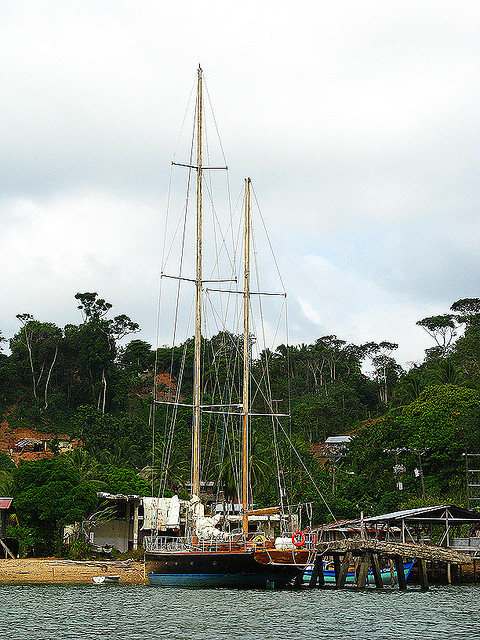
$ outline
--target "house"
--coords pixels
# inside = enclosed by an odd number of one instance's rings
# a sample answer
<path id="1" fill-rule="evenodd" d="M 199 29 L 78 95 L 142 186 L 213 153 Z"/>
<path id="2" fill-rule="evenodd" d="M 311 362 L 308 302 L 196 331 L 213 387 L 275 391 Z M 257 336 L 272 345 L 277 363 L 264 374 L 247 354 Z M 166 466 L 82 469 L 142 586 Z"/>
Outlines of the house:
<path id="1" fill-rule="evenodd" d="M 82 532 L 94 550 L 101 552 L 109 552 L 113 548 L 124 554 L 130 550 L 137 550 L 139 543 L 140 508 L 142 504 L 142 497 L 138 495 L 128 495 L 97 492 L 100 503 L 98 510 L 82 523 Z"/>
<path id="2" fill-rule="evenodd" d="M 344 435 L 330 436 L 323 443 L 317 444 L 312 446 L 312 452 L 314 456 L 318 461 L 321 466 L 325 468 L 330 463 L 335 463 L 347 453 L 348 447 L 354 436 L 354 434 L 346 434 Z"/>
<path id="3" fill-rule="evenodd" d="M 0 539 L 4 539 L 6 535 L 6 524 L 8 513 L 11 507 L 14 498 L 8 497 L 0 497 Z"/>
<path id="4" fill-rule="evenodd" d="M 12 428 L 6 420 L 0 423 L 0 451 L 8 455 L 17 467 L 20 461 L 32 461 L 44 458 L 53 458 L 55 448 L 60 454 L 71 450 L 80 445 L 79 441 L 76 439 L 72 441 L 65 435 L 60 435 L 56 436 L 50 433 L 44 433 L 32 428 L 24 427 Z"/>

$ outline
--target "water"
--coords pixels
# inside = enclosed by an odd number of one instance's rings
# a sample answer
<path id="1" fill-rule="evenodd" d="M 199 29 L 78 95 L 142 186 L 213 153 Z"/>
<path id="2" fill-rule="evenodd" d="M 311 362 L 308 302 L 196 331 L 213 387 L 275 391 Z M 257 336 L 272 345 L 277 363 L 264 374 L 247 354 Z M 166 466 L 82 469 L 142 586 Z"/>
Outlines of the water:
<path id="1" fill-rule="evenodd" d="M 165 589 L 145 586 L 101 585 L 72 586 L 0 585 L 0 639 L 23 640 L 91 640 L 95 639 L 136 640 L 164 639 L 175 640 L 218 640 L 237 637 L 241 640 L 330 639 L 353 640 L 405 640 L 480 639 L 480 586 L 433 587 L 429 592 L 368 589 L 362 592 L 353 590 L 243 591 L 230 589 L 200 590 Z"/>

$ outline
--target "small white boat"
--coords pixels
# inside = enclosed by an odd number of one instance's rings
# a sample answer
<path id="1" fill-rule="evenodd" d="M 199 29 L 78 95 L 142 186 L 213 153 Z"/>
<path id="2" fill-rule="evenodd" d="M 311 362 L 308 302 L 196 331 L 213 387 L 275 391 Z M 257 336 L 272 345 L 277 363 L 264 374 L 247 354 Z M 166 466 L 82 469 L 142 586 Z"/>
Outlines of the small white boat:
<path id="1" fill-rule="evenodd" d="M 117 584 L 120 580 L 120 575 L 105 575 L 101 576 L 95 576 L 92 578 L 94 583 L 97 584 Z"/>

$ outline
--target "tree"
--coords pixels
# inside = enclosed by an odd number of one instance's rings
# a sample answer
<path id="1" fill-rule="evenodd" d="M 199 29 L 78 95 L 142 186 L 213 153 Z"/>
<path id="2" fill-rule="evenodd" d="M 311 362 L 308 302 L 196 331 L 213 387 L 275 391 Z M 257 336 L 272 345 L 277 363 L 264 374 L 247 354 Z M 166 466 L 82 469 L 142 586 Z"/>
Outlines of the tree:
<path id="1" fill-rule="evenodd" d="M 48 392 L 53 370 L 56 363 L 59 349 L 62 339 L 62 332 L 55 324 L 36 321 L 30 314 L 18 314 L 17 317 L 22 324 L 22 328 L 10 341 L 10 346 L 12 353 L 12 359 L 17 362 L 20 367 L 25 367 L 27 361 L 30 372 L 33 397 L 39 401 L 41 392 L 45 410 L 48 406 Z"/>
<path id="2" fill-rule="evenodd" d="M 417 321 L 417 325 L 422 327 L 435 341 L 439 349 L 439 353 L 440 357 L 445 357 L 453 340 L 456 335 L 457 323 L 456 325 L 457 318 L 452 314 L 442 314 L 444 315 L 433 316 L 422 319 L 424 320 Z"/>
<path id="3" fill-rule="evenodd" d="M 108 466 L 100 475 L 100 479 L 105 483 L 106 491 L 113 494 L 134 495 L 148 496 L 151 492 L 150 483 L 144 478 L 138 475 L 131 469 L 120 468 L 113 466 Z"/>
<path id="4" fill-rule="evenodd" d="M 110 319 L 104 317 L 113 306 L 98 296 L 97 292 L 76 293 L 75 298 L 80 301 L 79 307 L 85 320 L 80 327 L 69 325 L 64 329 L 68 350 L 78 364 L 77 370 L 80 374 L 82 382 L 88 384 L 91 390 L 94 404 L 104 414 L 106 409 L 109 385 L 115 371 L 115 362 L 117 355 L 117 342 L 127 335 L 139 331 L 139 325 L 123 314 Z"/>
<path id="5" fill-rule="evenodd" d="M 131 320 L 129 317 L 124 314 L 120 314 L 122 315 L 115 316 L 114 319 L 109 321 L 109 326 L 110 332 L 113 337 L 117 342 L 127 335 L 138 332 L 140 329 L 139 325 Z"/>
<path id="6" fill-rule="evenodd" d="M 11 355 L 10 357 L 0 352 L 0 407 L 10 402 L 19 395 L 20 387 L 18 376 L 18 371 L 13 362 Z"/>
<path id="7" fill-rule="evenodd" d="M 118 359 L 121 366 L 131 374 L 136 375 L 150 371 L 152 371 L 154 363 L 155 356 L 150 344 L 144 341 L 136 339 L 131 341 L 124 347 L 119 349 L 119 357 Z"/>
<path id="8" fill-rule="evenodd" d="M 345 424 L 339 404 L 332 396 L 320 396 L 313 394 L 307 394 L 298 399 L 295 403 L 292 409 L 292 423 L 297 429 L 302 431 L 306 439 L 310 444 L 323 441 L 332 434 L 336 434 L 348 429 L 352 424 Z"/>
<path id="9" fill-rule="evenodd" d="M 42 459 L 37 461 L 24 463 L 13 472 L 13 490 L 17 514 L 21 525 L 32 529 L 35 533 L 35 543 L 44 545 L 46 551 L 51 551 L 60 543 L 64 525 L 82 521 L 97 505 L 97 498 L 95 486 L 87 482 L 81 482 L 78 475 L 72 467 L 59 456 L 52 459 Z"/>
<path id="10" fill-rule="evenodd" d="M 409 404 L 418 398 L 425 386 L 425 384 L 421 372 L 417 369 L 413 369 L 401 377 L 394 393 L 394 404 L 398 406 L 404 406 Z"/>
<path id="11" fill-rule="evenodd" d="M 98 294 L 95 292 L 87 292 L 83 293 L 77 293 L 74 298 L 80 302 L 78 308 L 82 313 L 84 317 L 84 322 L 97 321 L 107 314 L 112 307 L 112 304 L 107 302 L 103 298 L 98 298 Z"/>
<path id="12" fill-rule="evenodd" d="M 0 468 L 0 494 L 3 496 L 8 496 L 12 494 L 13 480 L 12 471 L 5 470 Z"/>
<path id="13" fill-rule="evenodd" d="M 457 385 L 462 381 L 462 377 L 451 358 L 446 358 L 448 359 L 441 360 L 436 367 L 430 370 L 430 379 L 433 384 L 448 384 Z"/>
<path id="14" fill-rule="evenodd" d="M 461 299 L 455 302 L 451 305 L 451 310 L 457 314 L 457 321 L 460 323 L 465 324 L 469 327 L 474 326 L 480 326 L 480 298 L 464 298 L 466 299 Z"/>
<path id="15" fill-rule="evenodd" d="M 479 435 L 480 424 L 476 423 L 477 411 L 480 407 L 480 395 L 477 391 L 449 384 L 444 384 L 427 387 L 416 400 L 402 410 L 399 416 L 399 424 L 405 429 L 405 435 L 409 437 L 408 446 L 425 447 L 448 450 L 452 447 L 464 447 Z"/>
<path id="16" fill-rule="evenodd" d="M 425 459 L 425 470 L 427 475 L 432 470 L 439 479 L 439 491 L 447 491 L 456 482 L 463 482 L 464 466 L 461 455 L 465 448 L 480 452 L 480 394 L 475 390 L 448 384 L 427 387 L 413 403 L 403 408 L 394 421 L 398 433 L 402 435 L 402 446 L 428 449 Z"/>
<path id="17" fill-rule="evenodd" d="M 63 459 L 66 464 L 73 468 L 78 477 L 81 482 L 90 482 L 94 484 L 97 482 L 100 472 L 100 466 L 97 460 L 88 452 L 86 450 L 76 446 L 73 450 L 67 452 L 63 455 Z"/>
<path id="18" fill-rule="evenodd" d="M 451 359 L 457 371 L 461 373 L 462 384 L 466 385 L 480 387 L 480 326 L 473 324 L 465 329 L 465 334 L 458 339 L 452 352 Z"/>
<path id="19" fill-rule="evenodd" d="M 389 400 L 391 390 L 398 379 L 399 369 L 400 369 L 395 361 L 391 356 L 392 352 L 398 348 L 398 344 L 385 341 L 378 343 L 371 342 L 366 344 L 362 347 L 366 356 L 370 358 L 374 368 L 374 375 L 379 387 L 380 401 L 386 405 Z"/>

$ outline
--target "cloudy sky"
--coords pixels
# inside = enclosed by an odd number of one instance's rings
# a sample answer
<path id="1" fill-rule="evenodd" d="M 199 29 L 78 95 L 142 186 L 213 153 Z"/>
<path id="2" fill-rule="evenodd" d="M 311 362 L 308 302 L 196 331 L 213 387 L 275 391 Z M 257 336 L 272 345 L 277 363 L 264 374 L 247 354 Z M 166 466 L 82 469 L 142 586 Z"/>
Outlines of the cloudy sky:
<path id="1" fill-rule="evenodd" d="M 79 291 L 96 291 L 142 326 L 141 338 L 155 344 L 160 247 L 171 161 L 199 62 L 203 66 L 233 183 L 251 176 L 271 233 L 289 297 L 292 343 L 307 343 L 329 333 L 353 343 L 387 340 L 399 343 L 397 358 L 402 363 L 421 360 L 431 340 L 414 322 L 429 315 L 447 312 L 453 300 L 480 296 L 479 139 L 480 3 L 476 0 L 356 0 L 322 1 L 244 0 L 240 3 L 213 0 L 165 2 L 161 0 L 3 0 L 0 6 L 0 183 L 0 331 L 9 338 L 19 329 L 16 314 L 25 312 L 60 325 L 81 320 L 73 295 Z"/>

